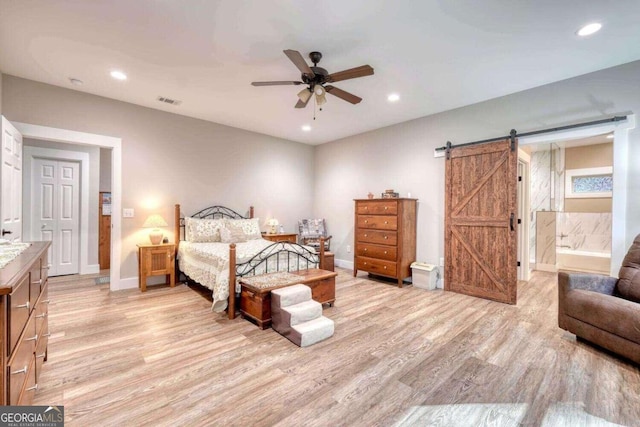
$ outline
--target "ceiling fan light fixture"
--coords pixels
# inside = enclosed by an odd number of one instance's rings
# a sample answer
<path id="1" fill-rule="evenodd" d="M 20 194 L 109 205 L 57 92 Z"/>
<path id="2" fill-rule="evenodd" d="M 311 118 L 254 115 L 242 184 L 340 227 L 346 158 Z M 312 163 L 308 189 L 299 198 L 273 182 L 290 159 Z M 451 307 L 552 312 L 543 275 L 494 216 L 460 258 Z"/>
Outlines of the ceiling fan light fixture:
<path id="1" fill-rule="evenodd" d="M 314 91 L 316 98 L 316 104 L 320 106 L 326 103 L 326 95 L 325 97 L 326 92 L 324 87 L 320 85 L 316 85 L 314 89 Z"/>
<path id="2" fill-rule="evenodd" d="M 312 93 L 308 88 L 304 88 L 306 89 L 301 90 L 297 95 L 300 100 L 305 103 L 308 102 L 309 98 L 311 97 Z"/>

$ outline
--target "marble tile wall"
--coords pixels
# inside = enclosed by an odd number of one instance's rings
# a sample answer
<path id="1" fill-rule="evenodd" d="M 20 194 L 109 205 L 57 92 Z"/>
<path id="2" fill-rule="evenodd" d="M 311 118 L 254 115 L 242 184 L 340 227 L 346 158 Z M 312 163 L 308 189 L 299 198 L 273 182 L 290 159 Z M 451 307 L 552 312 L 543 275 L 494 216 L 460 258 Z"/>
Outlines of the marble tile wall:
<path id="1" fill-rule="evenodd" d="M 536 250 L 537 212 L 542 211 L 551 211 L 551 172 L 550 168 L 551 156 L 551 151 L 535 151 L 531 153 L 530 172 L 530 207 L 531 211 L 530 224 L 530 252 L 529 250 L 531 262 L 535 263 Z"/>
<path id="2" fill-rule="evenodd" d="M 570 246 L 571 249 L 598 252 L 611 253 L 611 234 L 612 213 L 589 213 L 567 212 L 557 212 L 556 229 L 556 246 Z"/>
<path id="3" fill-rule="evenodd" d="M 550 145 L 548 150 L 533 151 L 531 156 L 530 171 L 530 209 L 531 209 L 529 241 L 530 251 L 530 262 L 535 263 L 537 252 L 536 248 L 537 230 L 537 213 L 543 211 L 564 211 L 565 169 L 565 149 L 557 147 L 556 145 Z"/>
<path id="4" fill-rule="evenodd" d="M 555 265 L 556 261 L 556 212 L 540 211 L 537 214 L 537 224 L 536 261 L 537 264 L 542 264 Z"/>

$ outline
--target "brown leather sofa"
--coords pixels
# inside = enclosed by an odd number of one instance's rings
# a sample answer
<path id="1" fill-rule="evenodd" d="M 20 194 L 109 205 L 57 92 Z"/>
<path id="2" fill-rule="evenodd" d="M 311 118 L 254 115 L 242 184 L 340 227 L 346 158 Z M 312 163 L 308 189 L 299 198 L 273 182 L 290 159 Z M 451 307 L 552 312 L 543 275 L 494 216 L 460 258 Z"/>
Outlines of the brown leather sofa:
<path id="1" fill-rule="evenodd" d="M 559 290 L 558 321 L 559 327 L 573 333 L 577 336 L 625 357 L 640 365 L 640 236 L 638 234 L 624 259 L 619 274 L 619 279 L 603 275 L 560 272 L 558 276 Z"/>

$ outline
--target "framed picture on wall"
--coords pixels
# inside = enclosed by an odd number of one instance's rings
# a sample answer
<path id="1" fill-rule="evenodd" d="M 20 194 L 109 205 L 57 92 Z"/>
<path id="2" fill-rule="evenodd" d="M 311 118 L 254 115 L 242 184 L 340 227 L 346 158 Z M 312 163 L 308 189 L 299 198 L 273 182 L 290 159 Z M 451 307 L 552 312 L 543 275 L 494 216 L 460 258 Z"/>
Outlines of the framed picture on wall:
<path id="1" fill-rule="evenodd" d="M 110 206 L 111 202 L 111 193 L 109 192 L 103 192 L 102 194 L 101 192 L 102 200 L 102 205 L 109 204 Z"/>

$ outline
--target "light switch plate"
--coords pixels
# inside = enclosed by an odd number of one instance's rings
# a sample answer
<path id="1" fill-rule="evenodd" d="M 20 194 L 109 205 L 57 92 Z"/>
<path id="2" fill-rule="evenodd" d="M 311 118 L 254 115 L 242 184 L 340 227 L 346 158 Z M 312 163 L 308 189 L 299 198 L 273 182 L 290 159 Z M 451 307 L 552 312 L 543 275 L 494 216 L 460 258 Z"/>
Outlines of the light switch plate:
<path id="1" fill-rule="evenodd" d="M 134 216 L 134 209 L 132 208 L 124 208 L 123 211 L 123 218 L 133 218 Z"/>

